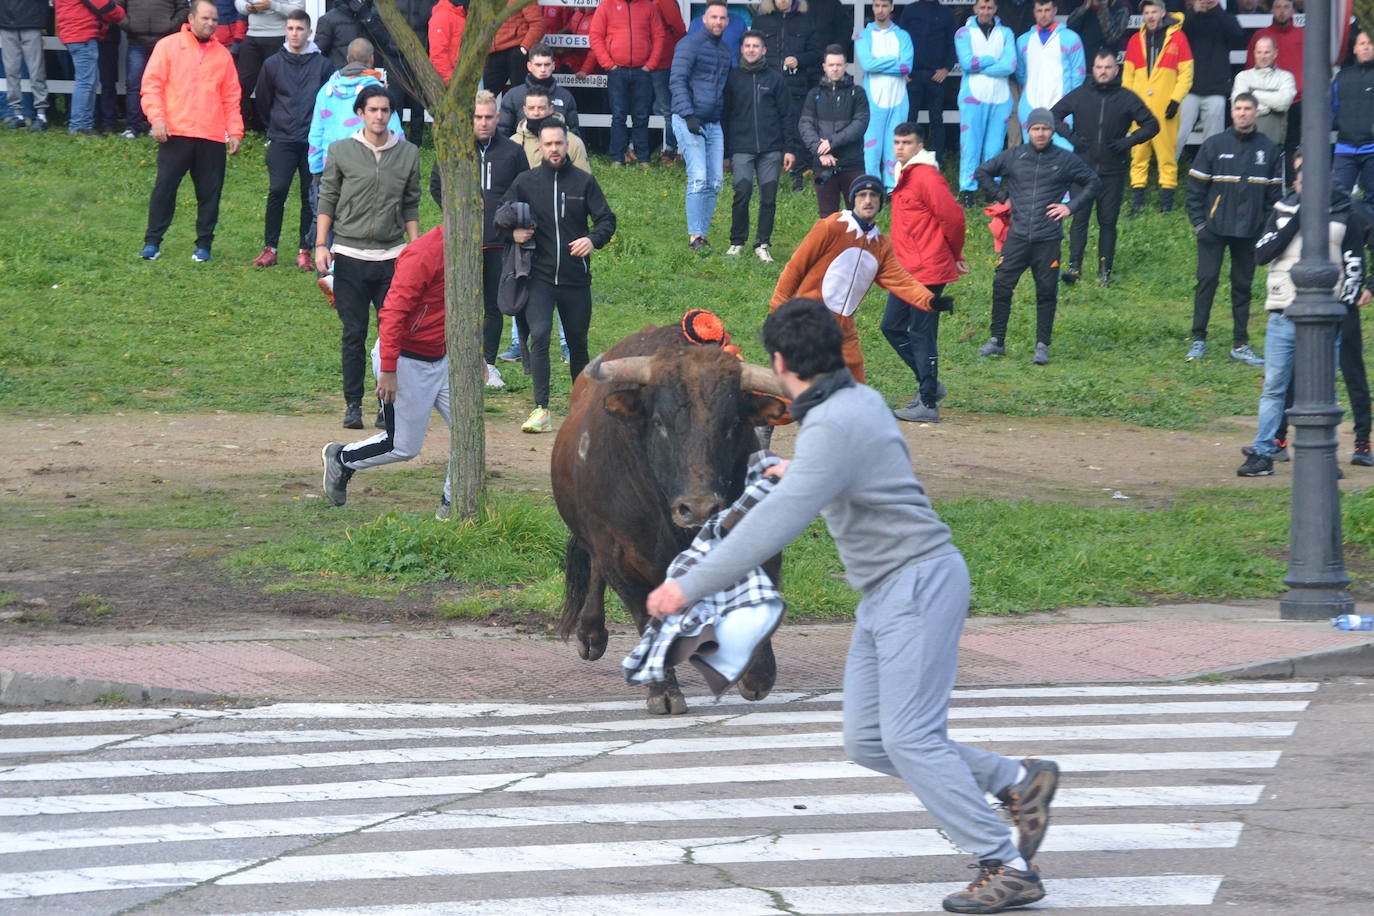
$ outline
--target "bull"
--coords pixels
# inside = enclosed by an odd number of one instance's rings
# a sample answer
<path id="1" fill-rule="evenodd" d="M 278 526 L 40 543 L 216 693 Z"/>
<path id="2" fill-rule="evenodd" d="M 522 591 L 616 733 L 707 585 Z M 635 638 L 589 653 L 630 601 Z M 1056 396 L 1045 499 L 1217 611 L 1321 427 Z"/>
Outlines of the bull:
<path id="1" fill-rule="evenodd" d="M 716 346 L 689 342 L 679 327 L 647 327 L 621 341 L 586 367 L 573 386 L 568 415 L 558 432 L 551 455 L 552 490 L 559 512 L 570 531 L 565 563 L 565 593 L 558 633 L 565 639 L 575 636 L 582 659 L 600 659 L 609 641 L 604 619 L 605 587 L 612 588 L 628 608 L 641 634 L 649 621 L 646 597 L 662 580 L 669 562 L 688 545 L 702 524 L 742 494 L 749 455 L 759 447 L 753 427 L 783 414 L 782 389 L 772 371 L 743 362 Z M 777 669 L 770 642 L 760 644 L 737 688 L 750 701 L 765 698 L 774 684 Z M 671 668 L 665 681 L 651 685 L 646 705 L 651 714 L 683 714 L 686 704 Z M 776 557 L 764 568 L 777 582 L 782 558 Z"/>

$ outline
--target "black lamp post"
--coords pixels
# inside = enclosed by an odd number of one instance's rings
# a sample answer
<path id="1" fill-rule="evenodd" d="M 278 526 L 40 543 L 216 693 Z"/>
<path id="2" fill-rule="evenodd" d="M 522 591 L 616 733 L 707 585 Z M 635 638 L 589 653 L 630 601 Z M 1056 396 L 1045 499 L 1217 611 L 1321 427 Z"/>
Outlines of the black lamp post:
<path id="1" fill-rule="evenodd" d="M 1294 430 L 1294 465 L 1291 499 L 1290 563 L 1284 583 L 1290 587 L 1280 602 L 1282 619 L 1309 620 L 1328 618 L 1354 610 L 1344 563 L 1339 489 L 1337 484 L 1336 429 L 1344 413 L 1335 401 L 1336 340 L 1346 309 L 1333 295 L 1341 270 L 1330 258 L 1328 230 L 1331 187 L 1331 85 L 1329 37 L 1332 33 L 1332 0 L 1308 0 L 1305 12 L 1302 148 L 1306 153 L 1303 164 L 1303 205 L 1300 211 L 1302 258 L 1291 273 L 1296 289 L 1295 301 L 1285 313 L 1295 323 L 1294 404 L 1287 413 Z"/>

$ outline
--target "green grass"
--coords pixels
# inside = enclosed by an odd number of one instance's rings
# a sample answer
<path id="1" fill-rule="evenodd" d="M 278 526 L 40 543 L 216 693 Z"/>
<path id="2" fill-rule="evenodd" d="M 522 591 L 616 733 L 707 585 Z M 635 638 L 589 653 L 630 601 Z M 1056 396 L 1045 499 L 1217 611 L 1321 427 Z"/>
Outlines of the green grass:
<path id="1" fill-rule="evenodd" d="M 260 248 L 266 182 L 262 144 L 250 140 L 230 162 L 212 263 L 190 263 L 196 206 L 188 179 L 159 262 L 137 260 L 156 159 L 153 142 L 0 132 L 0 271 L 5 277 L 6 303 L 0 314 L 0 395 L 8 409 L 45 413 L 156 409 L 167 413 L 218 410 L 293 412 L 338 409 L 338 323 L 310 279 L 291 267 L 287 241 L 282 266 L 262 271 L 249 265 Z M 1218 356 L 1197 366 L 1181 362 L 1190 323 L 1194 247 L 1182 214 L 1149 214 L 1124 222 L 1115 287 L 1107 292 L 1090 283 L 1063 290 L 1051 367 L 1030 367 L 1035 303 L 1029 275 L 1018 290 L 1005 360 L 979 360 L 973 352 L 985 337 L 994 257 L 982 214 L 971 216 L 967 253 L 974 272 L 952 287 L 959 311 L 942 320 L 943 373 L 951 410 L 1023 415 L 1053 414 L 1107 417 L 1170 429 L 1204 425 L 1214 417 L 1253 413 L 1259 376 Z M 602 158 L 593 164 L 620 221 L 614 243 L 594 257 L 596 309 L 590 336 L 594 353 L 647 323 L 674 321 L 689 306 L 719 311 L 749 359 L 763 360 L 756 335 L 781 266 L 761 264 L 749 255 L 726 259 L 730 190 L 720 196 L 713 232 L 714 253 L 699 257 L 685 247 L 682 170 L 611 170 Z M 875 289 L 857 314 L 872 382 L 894 402 L 908 398 L 913 380 L 877 330 L 886 294 Z M 814 220 L 814 193 L 795 194 L 781 191 L 774 254 L 785 260 Z M 495 400 L 514 409 L 527 403 L 524 384 Z M 421 225 L 434 226 L 438 210 L 425 195 Z M 555 398 L 566 396 L 569 380 L 555 372 Z M 1215 320 L 1229 321 L 1223 302 Z"/>

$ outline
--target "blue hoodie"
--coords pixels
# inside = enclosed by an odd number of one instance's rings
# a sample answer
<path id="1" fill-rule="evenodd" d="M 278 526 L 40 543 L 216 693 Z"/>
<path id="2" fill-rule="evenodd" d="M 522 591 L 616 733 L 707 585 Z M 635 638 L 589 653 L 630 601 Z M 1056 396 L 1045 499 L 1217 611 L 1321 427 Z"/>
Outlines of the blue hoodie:
<path id="1" fill-rule="evenodd" d="M 308 138 L 308 156 L 311 173 L 318 175 L 324 172 L 326 151 L 332 142 L 352 136 L 362 125 L 362 118 L 353 109 L 354 100 L 363 88 L 370 85 L 384 85 L 373 70 L 366 69 L 360 63 L 350 63 L 333 75 L 317 93 Z M 398 113 L 394 111 L 388 126 L 392 132 L 400 135 L 402 128 Z"/>

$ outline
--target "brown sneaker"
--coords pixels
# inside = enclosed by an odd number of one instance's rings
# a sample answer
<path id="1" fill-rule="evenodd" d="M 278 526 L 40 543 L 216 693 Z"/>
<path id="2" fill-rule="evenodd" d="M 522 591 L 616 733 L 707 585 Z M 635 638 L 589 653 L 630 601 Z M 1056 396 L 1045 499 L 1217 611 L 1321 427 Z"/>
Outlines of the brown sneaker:
<path id="1" fill-rule="evenodd" d="M 1004 866 L 1000 860 L 988 859 L 968 867 L 978 869 L 979 876 L 963 890 L 945 897 L 942 903 L 944 911 L 959 913 L 990 914 L 1026 906 L 1045 897 L 1045 890 L 1037 872 L 1033 870 L 1019 870 Z"/>
<path id="2" fill-rule="evenodd" d="M 1020 762 L 1027 772 L 1025 779 L 1008 787 L 997 794 L 997 798 L 1004 804 L 1018 830 L 1018 851 L 1029 864 L 1041 845 L 1050 822 L 1049 808 L 1055 794 L 1059 778 L 1059 769 L 1053 761 L 1028 758 Z"/>

